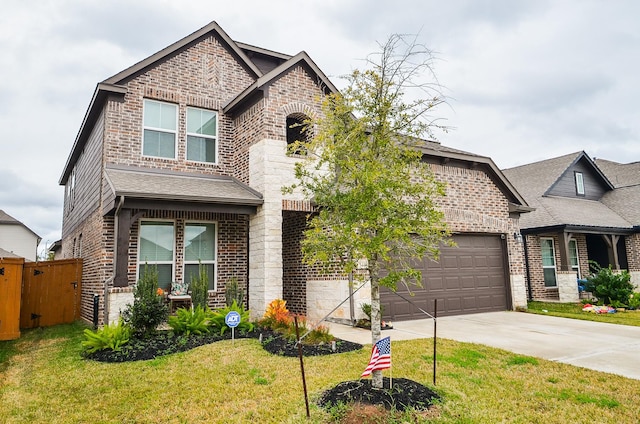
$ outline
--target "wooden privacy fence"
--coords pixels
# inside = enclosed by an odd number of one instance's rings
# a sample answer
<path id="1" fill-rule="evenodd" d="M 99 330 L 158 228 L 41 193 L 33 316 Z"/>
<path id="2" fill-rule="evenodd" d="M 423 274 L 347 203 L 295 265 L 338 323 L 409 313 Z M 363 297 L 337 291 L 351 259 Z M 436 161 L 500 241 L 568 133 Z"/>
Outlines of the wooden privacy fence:
<path id="1" fill-rule="evenodd" d="M 20 310 L 21 290 L 24 258 L 0 258 L 0 340 L 12 340 L 20 337 Z"/>
<path id="2" fill-rule="evenodd" d="M 24 329 L 70 323 L 80 318 L 82 262 L 80 258 L 53 261 L 37 262 L 25 262 L 23 258 L 15 258 L 0 258 L 0 340 L 12 340 L 20 337 L 20 329 Z"/>
<path id="3" fill-rule="evenodd" d="M 28 263 L 24 263 L 22 287 L 22 305 L 20 309 L 20 328 L 24 329 L 49 326 L 66 323 L 71 323 L 80 318 L 82 259 L 70 259 Z"/>

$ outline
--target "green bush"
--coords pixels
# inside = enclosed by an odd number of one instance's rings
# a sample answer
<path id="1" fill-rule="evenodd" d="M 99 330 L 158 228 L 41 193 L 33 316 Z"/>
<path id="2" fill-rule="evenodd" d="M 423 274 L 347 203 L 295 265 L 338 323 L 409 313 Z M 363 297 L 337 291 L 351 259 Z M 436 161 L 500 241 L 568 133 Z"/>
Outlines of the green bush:
<path id="1" fill-rule="evenodd" d="M 227 282 L 225 289 L 225 302 L 227 306 L 231 306 L 235 300 L 238 305 L 242 305 L 244 300 L 244 293 L 241 287 L 239 286 L 237 278 L 233 277 L 230 281 Z"/>
<path id="2" fill-rule="evenodd" d="M 208 288 L 209 284 L 208 275 L 206 267 L 200 263 L 199 268 L 198 276 L 193 276 L 190 283 L 190 288 L 192 300 L 194 307 L 200 306 L 204 309 L 208 308 L 207 307 L 208 295 Z"/>
<path id="3" fill-rule="evenodd" d="M 113 323 L 105 326 L 95 331 L 88 329 L 84 329 L 85 340 L 81 342 L 84 352 L 88 353 L 92 353 L 103 350 L 108 349 L 115 351 L 119 351 L 123 345 L 127 344 L 131 335 L 131 329 L 128 325 L 124 324 L 123 320 L 120 318 L 117 323 Z"/>
<path id="4" fill-rule="evenodd" d="M 630 295 L 628 302 L 628 307 L 632 309 L 640 309 L 640 292 L 635 292 Z"/>
<path id="5" fill-rule="evenodd" d="M 609 305 L 613 303 L 620 306 L 628 304 L 629 298 L 632 293 L 634 288 L 630 280 L 630 274 L 625 270 L 614 273 L 611 267 L 603 268 L 595 264 L 591 264 L 595 272 L 587 278 L 585 285 L 585 290 L 592 293 L 598 300 L 604 304 Z"/>
<path id="6" fill-rule="evenodd" d="M 193 309 L 189 308 L 178 308 L 175 316 L 170 316 L 167 322 L 176 334 L 184 334 L 188 336 L 193 333 L 198 335 L 210 332 L 208 312 L 208 308 L 204 308 L 200 305 L 196 305 Z"/>
<path id="7" fill-rule="evenodd" d="M 231 306 L 226 306 L 226 307 L 217 309 L 209 313 L 210 325 L 214 331 L 219 331 L 222 336 L 229 328 L 226 324 L 225 319 L 227 314 L 232 311 L 238 312 L 240 314 L 241 320 L 240 324 L 235 328 L 242 332 L 249 332 L 254 329 L 254 325 L 250 320 L 250 314 L 248 310 L 245 310 L 234 301 Z"/>
<path id="8" fill-rule="evenodd" d="M 169 313 L 168 308 L 162 296 L 158 295 L 158 272 L 156 267 L 149 267 L 145 265 L 144 272 L 134 289 L 134 301 L 133 305 L 128 305 L 123 314 L 124 322 L 130 326 L 135 334 L 139 336 L 146 337 L 152 334 L 156 330 L 157 326 L 165 321 Z"/>

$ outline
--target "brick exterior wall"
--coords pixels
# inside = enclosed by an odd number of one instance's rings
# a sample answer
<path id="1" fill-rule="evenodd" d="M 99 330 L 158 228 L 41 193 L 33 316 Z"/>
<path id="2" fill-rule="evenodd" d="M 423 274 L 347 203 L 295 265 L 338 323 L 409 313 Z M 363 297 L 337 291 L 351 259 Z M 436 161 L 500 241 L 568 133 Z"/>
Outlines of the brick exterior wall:
<path id="1" fill-rule="evenodd" d="M 526 238 L 528 253 L 529 268 L 528 273 L 530 281 L 532 296 L 533 300 L 557 300 L 559 297 L 558 287 L 545 287 L 540 244 L 540 238 L 549 238 L 553 239 L 555 255 L 556 271 L 559 272 L 562 264 L 558 245 L 559 239 L 557 235 L 540 236 L 538 235 L 527 235 Z M 588 253 L 587 249 L 586 238 L 585 234 L 574 234 L 573 239 L 577 241 L 578 259 L 580 272 L 579 276 L 584 279 L 589 273 Z"/>
<path id="2" fill-rule="evenodd" d="M 63 225 L 63 257 L 71 257 L 73 240 L 82 234 L 84 264 L 82 310 L 84 319 L 90 320 L 93 292 L 101 295 L 101 315 L 108 313 L 104 297 L 109 292 L 127 297 L 129 290 L 113 288 L 114 220 L 102 207 L 113 199 L 106 197 L 101 173 L 106 165 L 117 164 L 175 171 L 234 176 L 264 194 L 265 202 L 253 216 L 172 211 L 143 211 L 145 217 L 176 221 L 176 252 L 175 275 L 179 282 L 182 272 L 183 229 L 185 221 L 218 221 L 218 290 L 210 295 L 209 303 L 211 307 L 223 306 L 225 283 L 235 277 L 245 289 L 250 288 L 249 300 L 254 316 L 260 316 L 267 302 L 276 297 L 287 297 L 293 311 L 305 312 L 308 286 L 301 282 L 303 271 L 295 262 L 299 256 L 295 246 L 299 241 L 305 213 L 309 211 L 310 204 L 298 192 L 284 197 L 279 188 L 292 182 L 295 159 L 286 155 L 286 117 L 293 114 L 319 115 L 323 88 L 305 66 L 294 66 L 265 87 L 265 96 L 232 117 L 222 113 L 221 108 L 255 81 L 253 76 L 229 53 L 216 35 L 209 35 L 176 52 L 154 66 L 121 82 L 128 90 L 123 98 L 110 97 L 77 164 L 77 190 L 85 198 L 76 197 L 74 208 L 67 208 Z M 509 217 L 507 200 L 483 170 L 433 164 L 432 168 L 438 179 L 447 182 L 447 197 L 439 203 L 452 231 L 507 235 L 509 272 L 512 277 L 523 274 L 522 247 L 508 236 L 519 231 L 517 220 Z M 142 122 L 144 98 L 177 104 L 177 158 L 171 159 L 142 157 Z M 205 164 L 186 161 L 186 109 L 190 106 L 218 111 L 218 164 Z M 133 223 L 128 248 L 128 283 L 133 286 L 137 278 L 138 223 Z M 306 280 L 334 280 L 340 276 L 324 276 L 314 270 L 306 270 Z"/>
<path id="3" fill-rule="evenodd" d="M 235 147 L 233 119 L 225 114 L 218 113 L 218 148 L 219 160 L 217 165 L 192 162 L 186 160 L 186 108 L 190 106 L 219 111 L 229 101 L 234 98 L 254 81 L 253 77 L 244 69 L 219 41 L 216 36 L 209 36 L 154 67 L 126 82 L 127 92 L 123 103 L 113 101 L 109 103 L 109 117 L 106 131 L 105 160 L 106 164 L 121 164 L 177 171 L 183 171 L 222 175 L 237 175 L 234 163 Z M 142 123 L 144 99 L 152 99 L 172 103 L 178 105 L 177 148 L 177 159 L 168 159 L 142 156 Z"/>

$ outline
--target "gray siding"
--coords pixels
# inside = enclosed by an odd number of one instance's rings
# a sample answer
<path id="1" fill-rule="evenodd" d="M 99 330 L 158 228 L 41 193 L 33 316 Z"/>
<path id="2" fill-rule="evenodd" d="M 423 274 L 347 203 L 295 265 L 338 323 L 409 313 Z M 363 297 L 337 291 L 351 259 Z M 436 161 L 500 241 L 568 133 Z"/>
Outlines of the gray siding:
<path id="1" fill-rule="evenodd" d="M 553 186 L 545 194 L 550 195 L 563 197 L 582 198 L 590 200 L 598 200 L 607 192 L 607 187 L 598 173 L 583 159 L 567 169 Z M 584 196 L 576 194 L 575 172 L 581 172 L 583 176 L 585 192 Z"/>
<path id="2" fill-rule="evenodd" d="M 94 212 L 99 207 L 101 190 L 103 134 L 104 122 L 104 113 L 101 113 L 94 126 L 83 151 L 79 157 L 75 165 L 75 197 L 72 208 L 66 203 L 70 200 L 65 196 L 64 203 L 65 201 L 62 231 L 63 238 Z"/>

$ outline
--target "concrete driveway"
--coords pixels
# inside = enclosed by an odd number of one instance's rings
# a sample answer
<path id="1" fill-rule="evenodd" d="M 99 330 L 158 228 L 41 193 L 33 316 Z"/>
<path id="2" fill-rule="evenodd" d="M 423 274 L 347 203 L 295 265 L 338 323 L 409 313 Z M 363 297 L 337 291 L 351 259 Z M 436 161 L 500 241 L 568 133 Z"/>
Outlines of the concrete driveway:
<path id="1" fill-rule="evenodd" d="M 437 337 L 464 342 L 478 343 L 522 354 L 605 372 L 612 373 L 635 379 L 640 379 L 640 327 L 627 326 L 507 311 L 437 318 Z M 433 319 L 393 322 L 394 329 L 382 331 L 383 336 L 391 336 L 391 340 L 402 340 L 433 337 Z M 331 323 L 330 330 L 338 338 L 364 344 L 371 344 L 370 331 L 353 327 Z"/>

